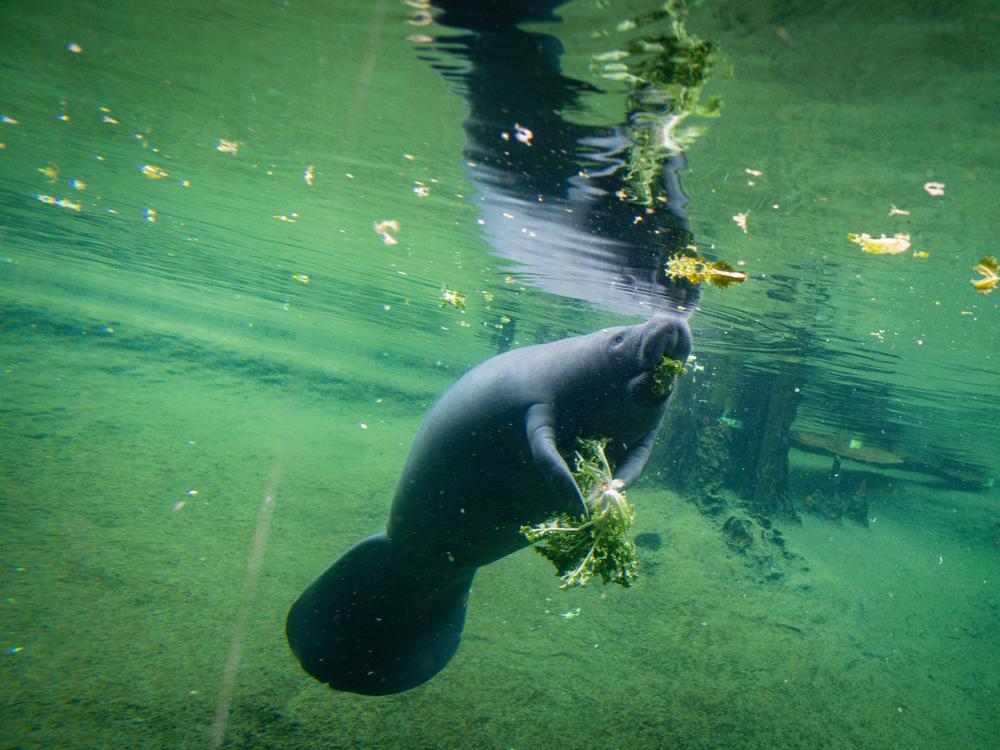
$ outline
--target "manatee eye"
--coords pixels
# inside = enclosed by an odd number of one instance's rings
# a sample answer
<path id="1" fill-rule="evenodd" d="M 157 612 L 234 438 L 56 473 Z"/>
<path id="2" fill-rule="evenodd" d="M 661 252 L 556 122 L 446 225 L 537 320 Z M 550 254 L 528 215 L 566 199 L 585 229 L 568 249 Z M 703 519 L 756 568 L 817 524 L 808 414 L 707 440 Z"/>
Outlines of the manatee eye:
<path id="1" fill-rule="evenodd" d="M 624 339 L 624 335 L 623 334 L 619 334 L 615 337 L 614 342 L 616 344 L 620 344 L 622 343 Z"/>

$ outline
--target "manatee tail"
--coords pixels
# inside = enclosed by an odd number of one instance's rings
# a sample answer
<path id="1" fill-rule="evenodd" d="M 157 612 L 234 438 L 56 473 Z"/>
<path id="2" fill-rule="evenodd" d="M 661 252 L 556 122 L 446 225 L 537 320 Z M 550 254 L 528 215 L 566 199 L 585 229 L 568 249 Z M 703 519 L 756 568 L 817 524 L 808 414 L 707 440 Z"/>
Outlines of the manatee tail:
<path id="1" fill-rule="evenodd" d="M 465 618 L 468 594 L 476 569 L 431 564 L 411 554 L 404 553 L 382 532 L 356 543 L 304 591 L 290 609 L 286 623 L 286 636 L 293 652 L 307 673 L 335 689 L 370 695 L 381 695 L 403 692 L 427 681 L 445 667 L 459 646 Z"/>

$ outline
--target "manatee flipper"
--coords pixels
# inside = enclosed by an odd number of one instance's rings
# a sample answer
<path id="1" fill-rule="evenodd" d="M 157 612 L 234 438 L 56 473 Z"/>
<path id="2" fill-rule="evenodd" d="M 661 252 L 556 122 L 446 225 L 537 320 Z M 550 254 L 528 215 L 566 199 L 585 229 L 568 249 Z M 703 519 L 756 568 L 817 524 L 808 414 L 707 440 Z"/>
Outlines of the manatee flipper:
<path id="1" fill-rule="evenodd" d="M 627 489 L 641 474 L 651 454 L 652 448 L 657 436 L 659 424 L 637 443 L 631 446 L 616 468 L 615 477 L 623 482 Z"/>
<path id="2" fill-rule="evenodd" d="M 475 569 L 429 563 L 394 542 L 382 532 L 356 543 L 305 590 L 289 610 L 285 631 L 292 650 L 307 673 L 336 689 L 371 695 L 398 693 L 424 683 L 445 667 L 459 646 L 466 613 L 467 600 Z"/>
<path id="3" fill-rule="evenodd" d="M 526 432 L 534 463 L 536 467 L 562 499 L 564 507 L 567 511 L 574 512 L 581 508 L 587 513 L 586 505 L 568 465 L 559 452 L 556 441 L 556 420 L 554 407 L 547 403 L 535 403 L 528 409 L 526 417 Z"/>

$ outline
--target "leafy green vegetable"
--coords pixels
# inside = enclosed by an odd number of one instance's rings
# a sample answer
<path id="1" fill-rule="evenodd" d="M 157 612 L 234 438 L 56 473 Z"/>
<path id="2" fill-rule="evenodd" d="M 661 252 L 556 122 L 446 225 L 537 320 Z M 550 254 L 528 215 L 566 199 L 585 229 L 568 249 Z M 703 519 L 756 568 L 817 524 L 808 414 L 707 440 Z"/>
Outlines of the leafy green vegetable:
<path id="1" fill-rule="evenodd" d="M 652 390 L 654 395 L 658 397 L 662 397 L 670 393 L 672 389 L 674 379 L 678 376 L 683 376 L 686 372 L 683 363 L 679 360 L 663 357 L 653 372 L 653 385 Z"/>
<path id="2" fill-rule="evenodd" d="M 732 266 L 723 261 L 711 262 L 700 256 L 694 246 L 690 246 L 683 252 L 674 256 L 667 261 L 665 269 L 666 276 L 674 280 L 681 278 L 685 279 L 695 284 L 706 282 L 718 288 L 725 288 L 733 284 L 739 284 L 747 280 L 747 273 L 734 270 Z"/>
<path id="3" fill-rule="evenodd" d="M 604 453 L 606 441 L 580 440 L 580 449 L 576 452 L 574 478 L 585 500 L 588 513 L 575 517 L 564 513 L 537 526 L 523 526 L 520 531 L 532 542 L 541 542 L 535 549 L 554 564 L 563 582 L 562 589 L 586 585 L 592 576 L 599 575 L 603 583 L 614 582 L 626 587 L 630 586 L 637 576 L 638 560 L 635 544 L 626 536 L 635 520 L 634 511 L 621 490 L 622 482 L 613 478 L 613 471 Z"/>

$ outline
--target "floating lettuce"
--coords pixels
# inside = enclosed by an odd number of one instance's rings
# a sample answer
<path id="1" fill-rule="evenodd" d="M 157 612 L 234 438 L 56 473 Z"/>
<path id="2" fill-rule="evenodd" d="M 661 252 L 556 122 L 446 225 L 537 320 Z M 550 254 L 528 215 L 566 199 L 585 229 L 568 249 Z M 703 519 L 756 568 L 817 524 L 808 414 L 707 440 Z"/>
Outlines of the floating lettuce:
<path id="1" fill-rule="evenodd" d="M 718 288 L 724 288 L 734 284 L 742 283 L 747 280 L 747 273 L 740 271 L 736 271 L 729 264 L 722 261 L 710 262 L 695 252 L 696 248 L 691 247 L 686 250 L 694 254 L 679 254 L 674 256 L 667 261 L 665 269 L 666 276 L 674 280 L 682 278 L 694 284 L 706 282 Z"/>
<path id="2" fill-rule="evenodd" d="M 1000 280 L 1000 262 L 995 258 L 991 256 L 985 256 L 974 268 L 975 272 L 980 274 L 980 278 L 970 280 L 970 283 L 979 291 L 984 294 L 988 294 L 994 290 Z"/>
<path id="3" fill-rule="evenodd" d="M 585 585 L 596 574 L 604 583 L 614 582 L 629 588 L 637 576 L 638 560 L 635 544 L 628 538 L 628 533 L 635 521 L 634 511 L 622 491 L 622 481 L 613 478 L 613 470 L 603 452 L 607 441 L 581 440 L 575 459 L 574 478 L 586 503 L 587 513 L 576 517 L 562 514 L 537 526 L 523 526 L 520 531 L 532 542 L 539 542 L 536 550 L 554 564 L 563 582 L 562 589 Z"/>

